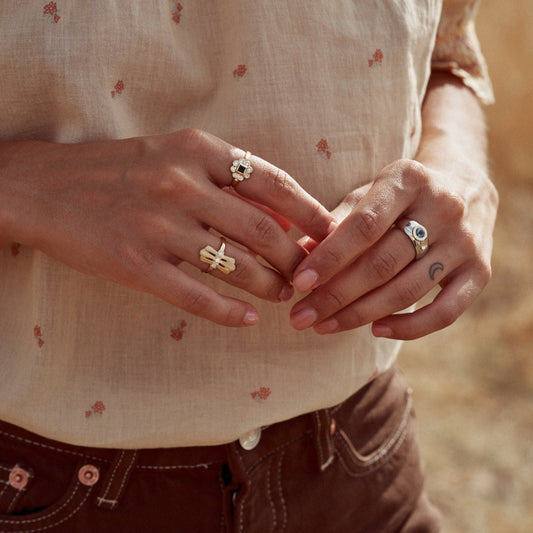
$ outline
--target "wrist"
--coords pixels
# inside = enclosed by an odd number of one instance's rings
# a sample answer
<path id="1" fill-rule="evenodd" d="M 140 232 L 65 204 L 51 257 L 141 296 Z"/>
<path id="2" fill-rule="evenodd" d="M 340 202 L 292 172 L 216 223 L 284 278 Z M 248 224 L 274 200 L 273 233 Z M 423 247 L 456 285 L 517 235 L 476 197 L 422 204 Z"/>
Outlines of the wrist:
<path id="1" fill-rule="evenodd" d="M 13 154 L 13 142 L 2 142 L 0 145 L 0 248 L 15 240 L 13 236 L 14 213 L 12 207 L 12 196 L 10 193 L 11 173 Z"/>
<path id="2" fill-rule="evenodd" d="M 32 241 L 29 232 L 23 228 L 31 228 L 35 226 L 34 220 L 40 209 L 35 203 L 39 179 L 42 169 L 42 149 L 38 146 L 45 143 L 38 141 L 12 141 L 0 143 L 0 247 L 12 242 L 19 242 L 30 245 Z"/>

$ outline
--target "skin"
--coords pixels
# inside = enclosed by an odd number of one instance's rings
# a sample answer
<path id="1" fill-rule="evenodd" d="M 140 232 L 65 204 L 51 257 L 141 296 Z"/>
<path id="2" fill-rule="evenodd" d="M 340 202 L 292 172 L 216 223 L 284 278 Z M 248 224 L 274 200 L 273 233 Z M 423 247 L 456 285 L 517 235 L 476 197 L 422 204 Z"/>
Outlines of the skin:
<path id="1" fill-rule="evenodd" d="M 215 270 L 211 275 L 271 302 L 287 301 L 294 294 L 289 279 L 299 291 L 310 292 L 293 306 L 289 320 L 297 330 L 313 327 L 320 334 L 334 333 L 372 323 L 374 335 L 407 339 L 419 337 L 449 325 L 467 308 L 489 280 L 493 229 L 497 206 L 497 194 L 487 175 L 484 116 L 474 95 L 451 75 L 435 73 L 431 78 L 423 109 L 423 134 L 417 161 L 399 160 L 388 166 L 369 184 L 350 193 L 331 214 L 285 172 L 252 155 L 253 178 L 238 185 L 236 192 L 231 189 L 230 162 L 243 156 L 243 151 L 199 130 L 185 130 L 162 136 L 69 145 L 35 141 L 0 143 L 0 246 L 14 241 L 31 246 L 79 271 L 153 294 L 193 314 L 229 327 L 252 326 L 260 319 L 256 309 L 247 301 L 224 296 L 176 267 L 185 261 L 205 271 L 207 266 L 199 260 L 199 251 L 208 244 L 218 250 L 221 241 L 209 228 L 248 248 L 248 252 L 228 241 L 225 254 L 236 259 L 236 270 L 227 276 Z M 413 245 L 403 233 L 390 227 L 403 216 L 419 221 L 429 230 L 430 250 L 425 257 L 415 263 Z M 444 288 L 431 304 L 411 314 L 393 315 L 420 299 L 437 285 Z M 293 224 L 308 236 L 297 244 L 284 231 Z M 258 263 L 256 254 L 262 256 L 273 268 Z"/>
<path id="2" fill-rule="evenodd" d="M 294 285 L 300 291 L 312 291 L 292 307 L 290 321 L 297 330 L 312 327 L 318 334 L 332 334 L 372 323 L 374 336 L 402 339 L 418 338 L 450 325 L 467 309 L 489 281 L 491 274 L 490 261 L 498 195 L 488 176 L 486 156 L 486 137 L 484 117 L 480 105 L 472 92 L 450 74 L 434 72 L 431 77 L 423 107 L 423 133 L 416 160 L 398 160 L 384 168 L 372 183 L 349 194 L 332 213 L 340 223 L 320 245 L 311 239 L 301 242 L 312 252 L 295 270 Z M 402 231 L 392 227 L 397 220 L 406 217 L 424 225 L 429 232 L 430 246 L 428 253 L 415 262 L 413 245 Z M 442 288 L 432 302 L 412 313 L 394 314 L 417 302 L 438 285 Z"/>
<path id="3" fill-rule="evenodd" d="M 288 280 L 306 254 L 305 250 L 285 233 L 286 219 L 320 241 L 326 236 L 333 219 L 330 213 L 283 171 L 256 157 L 251 158 L 254 178 L 238 185 L 238 194 L 224 189 L 233 182 L 229 169 L 232 161 L 244 155 L 242 151 L 207 133 L 196 130 L 185 130 L 168 135 L 72 145 L 29 141 L 0 144 L 0 244 L 17 242 L 33 247 L 79 271 L 116 282 L 134 289 L 151 293 L 193 314 L 225 326 L 250 326 L 259 320 L 257 309 L 245 301 L 226 297 L 177 268 L 183 260 L 205 271 L 209 266 L 199 260 L 199 252 L 206 244 L 219 249 L 221 239 L 207 230 L 214 228 L 226 237 L 249 248 L 250 253 L 228 242 L 225 253 L 236 259 L 236 270 L 229 275 L 216 271 L 210 274 L 261 298 L 274 302 L 291 299 L 293 290 Z M 264 267 L 256 260 L 255 253 L 264 257 L 273 268 Z M 261 201 L 261 209 L 247 201 Z"/>

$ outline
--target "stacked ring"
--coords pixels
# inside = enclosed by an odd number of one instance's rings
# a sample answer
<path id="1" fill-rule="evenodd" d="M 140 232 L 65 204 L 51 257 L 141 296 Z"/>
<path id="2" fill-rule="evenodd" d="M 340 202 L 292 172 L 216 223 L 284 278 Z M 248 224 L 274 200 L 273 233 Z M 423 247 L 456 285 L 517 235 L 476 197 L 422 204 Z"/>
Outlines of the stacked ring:
<path id="1" fill-rule="evenodd" d="M 244 157 L 238 160 L 234 160 L 230 168 L 232 174 L 233 180 L 231 187 L 235 187 L 241 182 L 247 179 L 249 179 L 253 169 L 250 163 L 249 158 L 252 154 L 248 151 L 246 151 Z"/>
<path id="2" fill-rule="evenodd" d="M 415 251 L 415 260 L 422 258 L 427 252 L 429 248 L 429 241 L 428 232 L 425 227 L 416 221 L 412 220 L 402 220 L 395 225 L 404 232 L 408 236 L 412 243 Z"/>
<path id="3" fill-rule="evenodd" d="M 206 272 L 207 273 L 217 269 L 227 275 L 228 274 L 235 270 L 235 259 L 224 254 L 225 250 L 226 240 L 221 236 L 221 245 L 218 251 L 209 245 L 208 245 L 200 250 L 200 261 L 210 264 Z"/>

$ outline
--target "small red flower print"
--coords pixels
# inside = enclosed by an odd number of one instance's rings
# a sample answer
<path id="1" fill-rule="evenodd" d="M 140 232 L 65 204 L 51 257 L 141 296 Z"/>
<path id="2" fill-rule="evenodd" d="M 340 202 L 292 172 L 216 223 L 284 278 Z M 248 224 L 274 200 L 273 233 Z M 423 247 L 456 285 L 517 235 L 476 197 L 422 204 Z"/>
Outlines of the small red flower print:
<path id="1" fill-rule="evenodd" d="M 94 413 L 103 414 L 104 409 L 105 411 L 105 406 L 103 402 L 101 401 L 97 401 L 93 404 L 92 409 Z"/>
<path id="2" fill-rule="evenodd" d="M 86 410 L 85 413 L 85 417 L 88 418 L 93 414 L 95 414 L 102 415 L 106 408 L 103 402 L 99 400 L 98 400 L 91 406 L 91 410 Z"/>
<path id="3" fill-rule="evenodd" d="M 233 77 L 237 79 L 241 79 L 246 74 L 247 70 L 247 69 L 246 65 L 242 64 L 240 64 L 233 72 Z"/>
<path id="4" fill-rule="evenodd" d="M 183 9 L 183 7 L 181 3 L 178 3 L 176 7 L 176 9 L 172 14 L 172 20 L 177 24 L 179 24 L 181 21 L 181 12 Z"/>
<path id="5" fill-rule="evenodd" d="M 42 338 L 42 331 L 40 327 L 41 326 L 35 325 L 33 330 L 34 336 L 37 340 L 37 342 L 40 349 L 44 344 L 44 340 Z"/>
<path id="6" fill-rule="evenodd" d="M 20 247 L 21 247 L 20 243 L 13 243 L 11 246 L 11 254 L 13 257 L 17 256 L 20 252 Z"/>
<path id="7" fill-rule="evenodd" d="M 329 148 L 329 147 L 328 143 L 326 139 L 322 138 L 316 145 L 317 150 L 319 153 L 323 153 L 326 155 L 327 159 L 330 159 L 332 154 Z"/>
<path id="8" fill-rule="evenodd" d="M 114 98 L 119 95 L 121 95 L 125 87 L 123 80 L 118 80 L 114 87 L 114 89 L 111 93 L 112 98 Z"/>
<path id="9" fill-rule="evenodd" d="M 376 50 L 373 55 L 373 59 L 369 59 L 368 61 L 369 67 L 371 67 L 377 64 L 381 64 L 383 59 L 383 53 L 381 49 L 376 49 Z"/>
<path id="10" fill-rule="evenodd" d="M 187 322 L 183 319 L 180 324 L 174 328 L 171 329 L 171 333 L 170 335 L 174 340 L 179 341 L 183 338 L 184 332 L 187 325 Z"/>
<path id="11" fill-rule="evenodd" d="M 50 21 L 54 23 L 57 23 L 60 19 L 61 18 L 58 14 L 57 12 L 58 10 L 56 2 L 52 1 L 51 1 L 43 7 L 43 14 L 49 17 Z"/>
<path id="12" fill-rule="evenodd" d="M 251 393 L 250 392 L 252 399 L 264 400 L 267 400 L 271 393 L 271 390 L 267 387 L 260 387 L 260 389 Z"/>

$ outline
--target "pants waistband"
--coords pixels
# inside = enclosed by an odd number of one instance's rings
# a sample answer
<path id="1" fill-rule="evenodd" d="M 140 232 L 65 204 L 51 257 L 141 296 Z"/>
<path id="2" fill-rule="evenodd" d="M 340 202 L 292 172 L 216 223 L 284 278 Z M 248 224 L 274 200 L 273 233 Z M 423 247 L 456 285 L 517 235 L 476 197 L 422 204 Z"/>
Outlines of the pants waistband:
<path id="1" fill-rule="evenodd" d="M 20 445 L 33 447 L 36 452 L 45 455 L 63 454 L 70 457 L 85 468 L 90 466 L 98 469 L 99 476 L 97 504 L 102 507 L 112 509 L 116 506 L 132 472 L 140 470 L 164 471 L 194 469 L 221 469 L 224 464 L 238 465 L 239 470 L 244 473 L 250 473 L 255 467 L 272 454 L 297 440 L 307 439 L 312 443 L 316 453 L 316 466 L 318 470 L 325 470 L 332 461 L 334 456 L 333 436 L 335 432 L 335 414 L 346 409 L 353 411 L 368 402 L 366 397 L 371 386 L 372 393 L 368 396 L 379 398 L 381 391 L 385 391 L 393 376 L 394 369 L 390 369 L 342 403 L 332 408 L 322 409 L 256 430 L 261 435 L 256 435 L 258 440 L 251 449 L 245 449 L 239 441 L 221 445 L 209 446 L 136 450 L 99 448 L 78 446 L 62 443 L 40 436 L 8 423 L 0 421 L 0 437 L 12 439 Z"/>

